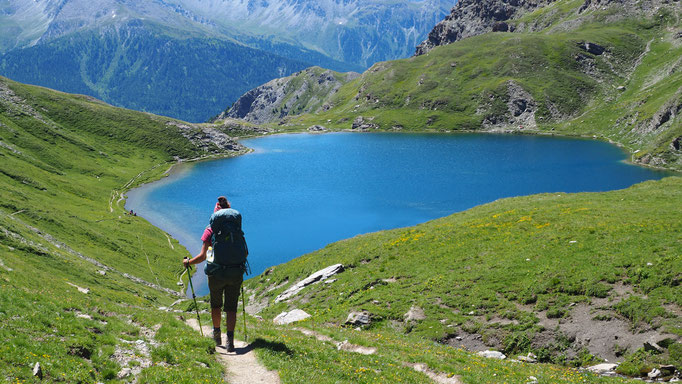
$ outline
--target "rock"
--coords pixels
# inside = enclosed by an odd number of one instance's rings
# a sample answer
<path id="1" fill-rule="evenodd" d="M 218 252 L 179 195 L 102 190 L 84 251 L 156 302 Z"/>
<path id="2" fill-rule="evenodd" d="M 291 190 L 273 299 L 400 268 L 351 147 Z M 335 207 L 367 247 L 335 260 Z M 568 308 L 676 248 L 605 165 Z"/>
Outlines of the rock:
<path id="1" fill-rule="evenodd" d="M 81 314 L 77 314 L 76 317 L 79 318 L 90 320 L 94 319 L 92 318 L 93 317 L 87 314 L 79 313 Z"/>
<path id="2" fill-rule="evenodd" d="M 132 369 L 127 367 L 122 369 L 118 372 L 117 377 L 119 379 L 123 379 L 127 377 L 132 373 Z"/>
<path id="3" fill-rule="evenodd" d="M 361 312 L 351 312 L 348 316 L 346 320 L 345 325 L 358 326 L 368 326 L 371 322 L 371 317 L 369 313 L 365 311 Z"/>
<path id="4" fill-rule="evenodd" d="M 529 354 L 525 356 L 521 355 L 520 354 L 517 358 L 517 360 L 528 363 L 537 363 L 537 359 L 535 355 L 531 353 L 529 353 Z"/>
<path id="5" fill-rule="evenodd" d="M 600 364 L 588 367 L 587 370 L 593 373 L 600 375 L 611 376 L 616 374 L 615 369 L 616 369 L 618 365 L 616 364 L 606 363 L 602 363 L 604 364 Z"/>
<path id="6" fill-rule="evenodd" d="M 319 125 L 313 125 L 308 128 L 308 131 L 313 132 L 322 132 L 327 131 L 327 128 L 323 126 Z"/>
<path id="7" fill-rule="evenodd" d="M 676 367 L 673 365 L 660 365 L 658 369 L 663 377 L 666 377 L 674 375 L 676 371 Z"/>
<path id="8" fill-rule="evenodd" d="M 366 122 L 364 117 L 362 116 L 358 116 L 354 121 L 351 126 L 351 129 L 355 130 L 359 130 L 378 129 L 379 127 L 377 124 Z M 373 120 L 373 118 L 367 118 L 367 122 Z"/>
<path id="9" fill-rule="evenodd" d="M 73 287 L 74 287 L 80 292 L 84 294 L 89 294 L 90 291 L 91 290 L 87 288 L 83 288 L 71 283 L 67 282 L 67 284 Z"/>
<path id="10" fill-rule="evenodd" d="M 624 86 L 618 86 L 616 89 L 619 91 L 625 91 L 626 89 L 626 87 Z"/>
<path id="11" fill-rule="evenodd" d="M 538 379 L 534 376 L 529 376 L 527 381 L 526 384 L 536 384 L 538 383 Z"/>
<path id="12" fill-rule="evenodd" d="M 365 355 L 369 355 L 377 353 L 377 348 L 373 347 L 366 347 L 352 344 L 347 341 L 349 340 L 345 340 L 337 344 L 337 349 L 339 350 L 358 353 Z"/>
<path id="13" fill-rule="evenodd" d="M 579 48 L 591 54 L 596 55 L 602 55 L 606 50 L 606 48 L 597 44 L 589 42 L 579 42 L 578 45 Z"/>
<path id="14" fill-rule="evenodd" d="M 671 143 L 671 149 L 676 150 L 674 151 L 679 151 L 682 146 L 682 137 L 676 137 Z"/>
<path id="15" fill-rule="evenodd" d="M 276 297 L 275 301 L 276 303 L 288 299 L 292 297 L 298 293 L 307 286 L 320 281 L 323 281 L 334 275 L 335 275 L 344 271 L 344 266 L 341 264 L 335 264 L 318 271 L 312 274 L 305 279 L 297 283 Z"/>
<path id="16" fill-rule="evenodd" d="M 505 22 L 501 21 L 498 21 L 493 24 L 492 28 L 492 32 L 511 32 L 513 31 L 513 27 L 509 27 L 511 26 Z"/>
<path id="17" fill-rule="evenodd" d="M 486 350 L 487 351 L 482 351 L 477 353 L 478 355 L 483 357 L 502 360 L 506 358 L 506 356 L 502 353 L 498 351 Z"/>
<path id="18" fill-rule="evenodd" d="M 104 276 L 106 275 L 106 271 L 102 270 L 99 270 L 98 273 L 99 275 Z"/>
<path id="19" fill-rule="evenodd" d="M 514 27 L 507 21 L 521 14 L 532 11 L 551 3 L 556 0 L 521 1 L 517 0 L 460 0 L 451 10 L 450 14 L 433 28 L 426 39 L 416 49 L 415 56 L 426 54 L 435 47 L 448 44 L 469 37 L 493 31 L 514 32 Z"/>
<path id="20" fill-rule="evenodd" d="M 648 341 L 643 344 L 643 346 L 645 351 L 657 353 L 659 354 L 664 352 L 665 350 L 655 342 L 653 341 Z"/>
<path id="21" fill-rule="evenodd" d="M 43 372 L 41 366 L 39 362 L 36 362 L 36 363 L 33 368 L 33 376 L 37 377 L 42 380 L 43 378 Z"/>
<path id="22" fill-rule="evenodd" d="M 0 260 L 0 268 L 2 268 L 9 272 L 12 272 L 13 271 L 12 268 L 7 267 L 3 262 L 4 261 Z"/>
<path id="23" fill-rule="evenodd" d="M 273 323 L 280 325 L 284 325 L 304 320 L 312 316 L 311 315 L 302 310 L 298 309 L 294 309 L 294 310 L 287 312 L 286 311 L 281 313 L 273 319 Z"/>
<path id="24" fill-rule="evenodd" d="M 423 309 L 419 307 L 415 306 L 412 306 L 408 312 L 404 314 L 405 322 L 412 322 L 424 320 L 426 319 L 426 316 Z"/>
<path id="25" fill-rule="evenodd" d="M 655 368 L 647 374 L 647 377 L 654 379 L 659 377 L 663 375 L 662 374 L 660 370 Z"/>

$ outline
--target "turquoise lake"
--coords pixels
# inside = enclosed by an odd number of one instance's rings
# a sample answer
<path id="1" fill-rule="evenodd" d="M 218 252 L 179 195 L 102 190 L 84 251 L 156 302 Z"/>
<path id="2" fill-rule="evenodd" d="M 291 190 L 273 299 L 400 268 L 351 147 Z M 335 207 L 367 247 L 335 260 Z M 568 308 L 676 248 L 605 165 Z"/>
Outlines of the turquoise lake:
<path id="1" fill-rule="evenodd" d="M 175 237 L 195 256 L 199 251 L 201 235 L 219 195 L 227 196 L 233 207 L 242 213 L 244 230 L 250 251 L 251 278 L 268 268 L 323 247 L 329 243 L 369 232 L 413 225 L 506 197 L 548 192 L 578 192 L 622 189 L 644 180 L 659 179 L 669 174 L 625 163 L 626 154 L 615 146 L 598 141 L 538 136 L 491 134 L 330 133 L 280 135 L 244 140 L 243 144 L 255 151 L 240 157 L 185 165 L 167 178 L 129 192 L 126 206 Z M 197 294 L 208 294 L 203 271 L 194 278 Z"/>

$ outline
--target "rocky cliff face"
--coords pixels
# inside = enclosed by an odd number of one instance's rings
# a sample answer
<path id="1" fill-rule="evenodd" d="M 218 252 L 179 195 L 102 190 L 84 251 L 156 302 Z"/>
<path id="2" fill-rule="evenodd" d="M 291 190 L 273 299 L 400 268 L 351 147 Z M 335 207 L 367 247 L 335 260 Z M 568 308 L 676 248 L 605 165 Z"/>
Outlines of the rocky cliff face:
<path id="1" fill-rule="evenodd" d="M 253 123 L 260 124 L 279 120 L 291 114 L 312 113 L 328 109 L 329 105 L 324 102 L 327 97 L 337 91 L 342 85 L 359 76 L 359 74 L 351 72 L 343 74 L 316 67 L 312 67 L 288 77 L 273 80 L 244 94 L 228 109 L 219 115 L 216 119 L 233 118 L 243 119 Z"/>
<path id="2" fill-rule="evenodd" d="M 513 31 L 514 26 L 505 22 L 524 13 L 525 13 L 546 5 L 556 0 L 461 0 L 456 6 L 452 8 L 451 13 L 444 20 L 437 24 L 429 34 L 427 39 L 417 46 L 415 55 L 421 55 L 426 53 L 436 46 L 445 45 L 464 38 L 481 34 L 492 31 Z"/>

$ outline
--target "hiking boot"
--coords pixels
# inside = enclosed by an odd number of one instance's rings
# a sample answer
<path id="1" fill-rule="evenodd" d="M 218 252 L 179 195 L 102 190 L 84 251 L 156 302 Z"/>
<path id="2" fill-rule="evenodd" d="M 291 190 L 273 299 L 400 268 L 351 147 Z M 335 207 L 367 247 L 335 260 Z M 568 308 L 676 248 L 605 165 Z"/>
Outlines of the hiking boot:
<path id="1" fill-rule="evenodd" d="M 235 352 L 234 337 L 234 335 L 228 333 L 227 338 L 227 342 L 226 349 L 227 347 L 227 352 Z"/>
<path id="2" fill-rule="evenodd" d="M 221 331 L 219 328 L 213 330 L 213 338 L 215 342 L 217 347 L 218 347 L 221 345 L 222 341 Z"/>

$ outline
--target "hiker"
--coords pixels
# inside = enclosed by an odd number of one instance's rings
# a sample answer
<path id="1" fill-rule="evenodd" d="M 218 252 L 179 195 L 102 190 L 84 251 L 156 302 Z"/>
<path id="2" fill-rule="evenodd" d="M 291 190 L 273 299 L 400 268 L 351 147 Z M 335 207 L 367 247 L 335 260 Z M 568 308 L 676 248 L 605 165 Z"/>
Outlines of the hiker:
<path id="1" fill-rule="evenodd" d="M 220 196 L 210 219 L 210 225 L 206 227 L 201 238 L 203 243 L 200 253 L 192 259 L 183 259 L 184 267 L 202 262 L 208 258 L 204 271 L 208 277 L 208 283 L 210 295 L 211 316 L 213 325 L 213 337 L 217 347 L 221 345 L 221 307 L 226 312 L 227 352 L 234 352 L 234 332 L 236 321 L 238 302 L 244 272 L 246 272 L 248 251 L 241 227 L 241 213 L 231 208 L 229 201 L 224 196 Z M 209 254 L 209 246 L 213 252 Z"/>

